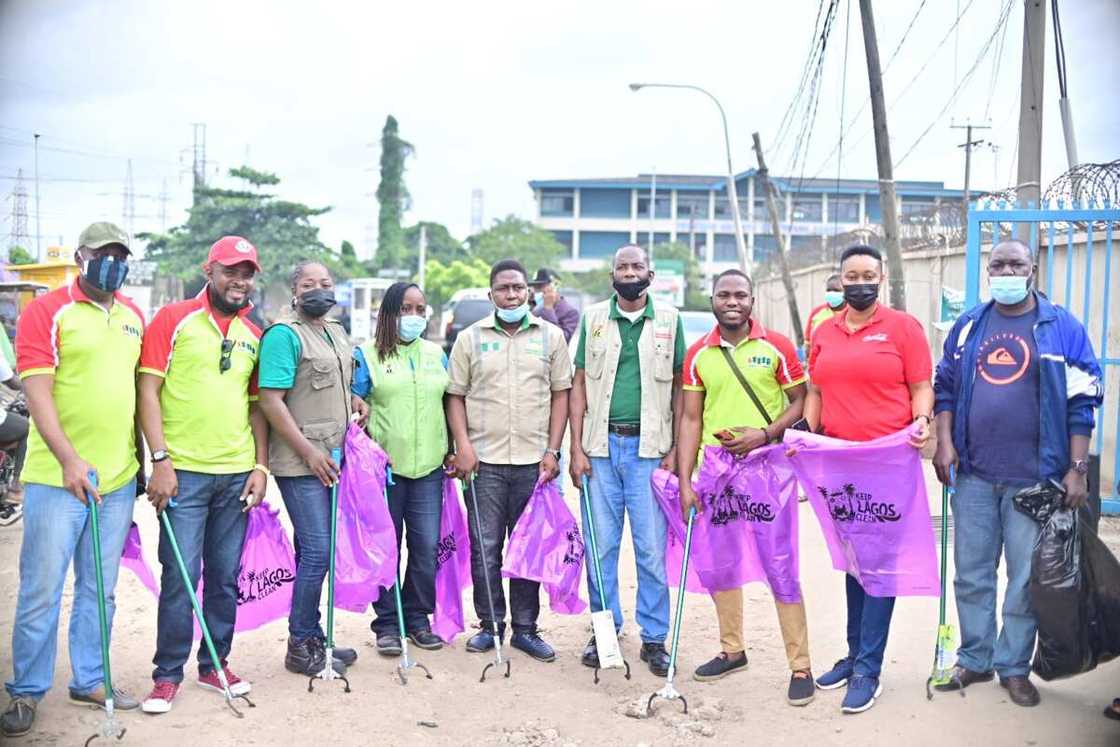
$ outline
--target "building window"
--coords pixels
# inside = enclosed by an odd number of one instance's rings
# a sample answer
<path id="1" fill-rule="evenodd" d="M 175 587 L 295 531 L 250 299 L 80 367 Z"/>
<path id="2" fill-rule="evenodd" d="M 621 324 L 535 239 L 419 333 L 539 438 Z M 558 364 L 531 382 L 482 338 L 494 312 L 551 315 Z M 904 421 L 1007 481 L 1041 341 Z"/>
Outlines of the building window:
<path id="1" fill-rule="evenodd" d="M 859 201 L 858 197 L 847 197 L 835 196 L 830 194 L 828 198 L 828 204 L 829 220 L 836 222 L 858 223 L 859 219 Z"/>
<path id="2" fill-rule="evenodd" d="M 678 192 L 677 201 L 677 220 L 708 220 L 708 215 L 709 198 L 707 193 L 688 193 Z"/>
<path id="3" fill-rule="evenodd" d="M 777 255 L 777 243 L 773 234 L 754 234 L 754 258 L 756 263 L 762 262 Z"/>
<path id="4" fill-rule="evenodd" d="M 799 222 L 821 222 L 823 217 L 823 206 L 821 195 L 817 194 L 806 194 L 802 195 L 795 195 L 792 199 L 793 220 Z"/>
<path id="5" fill-rule="evenodd" d="M 901 212 L 900 221 L 905 224 L 932 224 L 933 218 L 936 206 L 933 201 L 919 200 L 909 200 L 903 198 L 901 206 Z"/>
<path id="6" fill-rule="evenodd" d="M 693 247 L 693 256 L 699 261 L 706 261 L 707 234 L 704 232 L 695 232 L 690 234 L 684 233 L 678 233 L 678 242 L 687 244 Z"/>
<path id="7" fill-rule="evenodd" d="M 670 233 L 654 233 L 654 247 L 671 243 L 670 242 Z M 649 247 L 649 235 L 648 231 L 644 231 L 638 230 L 638 244 L 648 249 Z"/>
<path id="8" fill-rule="evenodd" d="M 714 238 L 713 255 L 713 261 L 722 262 L 738 262 L 738 252 L 737 245 L 734 234 L 716 234 Z"/>
<path id="9" fill-rule="evenodd" d="M 809 250 L 819 250 L 821 247 L 821 236 L 817 235 L 794 235 L 789 238 L 791 253 L 798 252 L 803 252 Z"/>
<path id="10" fill-rule="evenodd" d="M 630 243 L 630 233 L 624 232 L 580 231 L 580 259 L 591 259 L 611 257 L 619 248 Z"/>
<path id="11" fill-rule="evenodd" d="M 561 190 L 547 189 L 542 191 L 541 195 L 540 214 L 544 216 L 554 216 L 571 217 L 574 212 L 574 190 Z"/>
<path id="12" fill-rule="evenodd" d="M 581 191 L 580 217 L 629 218 L 631 213 L 631 191 L 627 189 L 606 189 L 584 188 Z"/>
<path id="13" fill-rule="evenodd" d="M 655 196 L 655 218 L 671 218 L 671 191 L 658 189 Z M 637 217 L 649 219 L 650 215 L 649 205 L 650 201 L 649 190 L 638 190 L 637 209 Z"/>
<path id="14" fill-rule="evenodd" d="M 725 196 L 716 196 L 714 208 L 715 219 L 722 220 L 732 220 L 733 218 L 730 207 L 730 200 Z M 745 211 L 746 207 L 746 200 L 739 200 L 741 210 Z M 740 213 L 740 217 L 745 217 L 745 213 Z"/>
<path id="15" fill-rule="evenodd" d="M 566 251 L 566 256 L 570 257 L 572 255 L 573 239 L 573 235 L 572 231 L 558 230 L 553 230 L 552 233 L 557 242 L 564 246 Z"/>

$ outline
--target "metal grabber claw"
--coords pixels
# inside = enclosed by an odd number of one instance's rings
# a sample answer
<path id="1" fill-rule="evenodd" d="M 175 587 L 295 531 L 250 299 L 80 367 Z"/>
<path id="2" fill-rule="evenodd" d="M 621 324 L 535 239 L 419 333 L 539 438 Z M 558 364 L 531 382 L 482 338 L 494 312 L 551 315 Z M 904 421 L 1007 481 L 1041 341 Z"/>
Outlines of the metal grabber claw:
<path id="1" fill-rule="evenodd" d="M 334 644 L 334 602 L 335 580 L 335 561 L 337 534 L 338 494 L 338 477 L 331 486 L 331 511 L 328 576 L 328 595 L 326 641 L 323 670 L 309 678 L 308 692 L 312 692 L 314 683 L 317 679 L 327 681 L 340 680 L 344 683 L 344 693 L 350 693 L 351 689 L 348 679 L 342 674 L 335 671 L 333 654 Z M 330 455 L 336 465 L 341 465 L 342 453 L 341 448 L 333 448 Z"/>
<path id="2" fill-rule="evenodd" d="M 651 694 L 647 702 L 647 714 L 652 712 L 655 699 L 660 698 L 666 700 L 681 700 L 683 707 L 683 713 L 688 714 L 688 704 L 684 696 L 675 689 L 674 681 L 679 644 L 680 629 L 682 620 L 684 599 L 692 537 L 694 519 L 696 515 L 696 508 L 691 507 L 689 514 L 677 601 L 672 633 L 672 645 L 666 683 L 661 689 Z"/>
<path id="3" fill-rule="evenodd" d="M 484 552 L 480 552 L 483 568 L 483 573 L 486 580 L 486 590 L 496 654 L 495 660 L 485 665 L 479 681 L 485 682 L 487 673 L 490 668 L 496 666 L 500 669 L 504 662 L 505 668 L 505 678 L 509 678 L 511 674 L 511 660 L 503 658 L 501 627 L 496 619 L 493 597 L 489 582 L 488 561 Z M 469 489 L 474 513 L 477 536 L 481 548 L 482 527 L 473 474 L 469 481 Z"/>

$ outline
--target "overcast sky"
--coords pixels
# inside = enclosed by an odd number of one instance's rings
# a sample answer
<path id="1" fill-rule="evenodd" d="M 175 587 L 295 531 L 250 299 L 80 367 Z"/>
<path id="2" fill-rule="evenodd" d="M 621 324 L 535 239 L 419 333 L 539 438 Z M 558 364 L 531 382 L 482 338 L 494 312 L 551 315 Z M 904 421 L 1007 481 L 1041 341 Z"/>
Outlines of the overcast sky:
<path id="1" fill-rule="evenodd" d="M 720 98 L 727 111 L 736 172 L 754 166 L 750 132 L 760 130 L 765 148 L 774 146 L 781 117 L 798 84 L 819 3 L 809 0 L 663 3 L 573 0 L 567 3 L 501 2 L 446 3 L 166 2 L 66 2 L 46 0 L 0 0 L 0 190 L 7 196 L 21 167 L 30 193 L 30 232 L 35 233 L 32 133 L 40 132 L 41 220 L 44 242 L 71 245 L 86 222 L 122 219 L 126 159 L 132 159 L 137 231 L 160 229 L 160 195 L 166 181 L 168 225 L 180 222 L 190 199 L 191 122 L 206 122 L 207 158 L 220 173 L 241 162 L 279 174 L 283 197 L 334 209 L 318 221 L 326 244 L 351 239 L 365 255 L 376 226 L 377 141 L 387 113 L 398 117 L 403 136 L 417 147 L 405 173 L 414 206 L 405 219 L 442 221 L 460 238 L 469 232 L 471 191 L 483 189 L 485 222 L 507 214 L 534 215 L 529 179 L 631 175 L 640 172 L 721 173 L 725 156 L 717 112 L 705 98 L 687 91 L 627 90 L 632 80 L 702 84 Z M 896 178 L 937 180 L 958 188 L 963 180 L 963 131 L 949 129 L 951 120 L 991 121 L 992 129 L 979 134 L 999 147 L 976 151 L 973 187 L 1003 187 L 1014 182 L 1023 13 L 1021 0 L 1015 0 L 998 57 L 999 36 L 952 107 L 935 119 L 995 29 L 1004 0 L 935 0 L 926 3 L 904 48 L 884 76 L 893 156 L 898 161 L 932 122 L 933 128 L 896 170 Z M 1120 159 L 1120 1 L 1066 0 L 1061 5 L 1071 95 L 1081 161 Z M 837 176 L 837 158 L 825 159 L 839 137 L 841 105 L 849 119 L 864 105 L 868 89 L 857 1 L 851 5 L 846 86 L 844 82 L 845 16 L 841 11 L 830 41 L 805 176 Z M 1057 102 L 1052 26 L 1047 20 L 1043 184 L 1066 169 Z M 922 0 L 880 0 L 875 7 L 881 57 L 886 63 Z M 868 108 L 846 138 L 840 172 L 849 178 L 876 176 Z M 772 154 L 770 167 L 780 175 L 794 169 L 788 147 Z M 959 31 L 943 41 L 959 9 L 966 9 Z M 2 233 L 11 232 L 11 201 L 4 201 Z M 925 64 L 926 70 L 898 97 Z"/>

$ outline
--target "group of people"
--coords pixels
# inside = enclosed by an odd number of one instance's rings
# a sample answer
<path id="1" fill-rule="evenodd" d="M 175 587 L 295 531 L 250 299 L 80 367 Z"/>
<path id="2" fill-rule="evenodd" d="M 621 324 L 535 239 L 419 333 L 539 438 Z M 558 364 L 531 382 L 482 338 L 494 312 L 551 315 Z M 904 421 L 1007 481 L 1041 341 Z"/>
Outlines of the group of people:
<path id="1" fill-rule="evenodd" d="M 76 579 L 70 620 L 71 702 L 98 707 L 104 704 L 87 500 L 100 504 L 103 569 L 110 622 L 119 560 L 139 494 L 170 518 L 193 585 L 203 580 L 202 607 L 220 660 L 198 651 L 198 684 L 219 690 L 219 667 L 236 695 L 251 688 L 229 668 L 236 613 L 238 563 L 249 510 L 263 499 L 268 476 L 275 478 L 293 526 L 297 560 L 285 668 L 305 676 L 353 665 L 357 652 L 336 644 L 328 663 L 319 602 L 329 563 L 331 490 L 342 468 L 331 456 L 355 420 L 387 451 L 394 475 L 386 493 L 398 540 L 406 538 L 409 556 L 402 586 L 404 629 L 411 643 L 430 650 L 445 644 L 431 631 L 443 476 L 474 481 L 478 514 L 469 520 L 477 631 L 466 643 L 468 652 L 489 652 L 499 636 L 539 662 L 557 658 L 538 630 L 539 583 L 510 578 L 508 608 L 500 573 L 504 545 L 538 482 L 560 475 L 565 432 L 571 427 L 567 470 L 576 486 L 589 479 L 605 603 L 622 629 L 618 563 L 625 515 L 629 515 L 637 572 L 636 616 L 643 660 L 655 676 L 667 675 L 670 607 L 665 565 L 667 523 L 651 492 L 651 477 L 658 468 L 678 473 L 682 512 L 705 507 L 690 481 L 704 446 L 719 446 L 739 456 L 776 441 L 794 424 L 840 439 L 863 442 L 913 426 L 912 447 L 923 448 L 937 426 L 937 476 L 956 485 L 956 592 L 963 639 L 953 687 L 999 678 L 1015 703 L 1034 706 L 1040 698 L 1027 676 L 1035 632 L 1027 588 L 1031 547 L 1039 529 L 1010 506 L 1016 489 L 1055 476 L 1073 505 L 1085 503 L 1088 438 L 1102 397 L 1099 368 L 1081 324 L 1033 288 L 1036 270 L 1030 248 L 1013 240 L 994 247 L 989 264 L 993 300 L 965 313 L 949 333 L 934 381 L 929 344 L 920 322 L 879 302 L 885 268 L 877 250 L 860 244 L 846 249 L 826 295 L 829 314 L 811 318 L 807 372 L 789 339 L 754 319 L 754 284 L 742 270 L 716 275 L 710 295 L 715 327 L 687 350 L 679 311 L 648 294 L 654 272 L 644 248 L 624 245 L 612 257 L 612 296 L 579 312 L 564 300 L 550 270 L 533 277 L 513 258 L 496 262 L 489 273 L 494 312 L 460 333 L 449 355 L 424 337 L 428 308 L 422 287 L 397 282 L 384 294 L 373 339 L 355 348 L 329 312 L 335 304 L 331 272 L 319 262 L 302 262 L 291 272 L 291 305 L 263 332 L 247 318 L 259 266 L 256 247 L 245 238 L 227 235 L 213 244 L 203 268 L 208 282 L 197 297 L 163 307 L 149 323 L 121 290 L 130 254 L 127 235 L 111 223 L 94 223 L 82 233 L 74 258 L 82 272 L 73 283 L 35 300 L 20 317 L 15 350 L 33 421 L 23 473 L 26 492 L 8 707 L 0 722 L 5 737 L 26 733 L 53 678 L 62 587 L 72 560 Z M 895 599 L 872 596 L 846 575 L 848 651 L 831 669 L 813 679 L 805 604 L 775 603 L 791 674 L 786 698 L 793 706 L 810 703 L 816 690 L 846 687 L 842 711 L 865 712 L 882 692 L 881 673 Z M 163 568 L 151 692 L 142 702 L 116 691 L 115 707 L 161 714 L 173 707 L 193 645 L 191 605 L 163 527 L 158 554 Z M 714 680 L 747 670 L 741 589 L 714 593 L 720 653 L 694 671 L 697 680 Z M 381 594 L 371 626 L 379 654 L 395 657 L 403 649 L 392 594 Z M 1009 569 L 1002 630 L 996 635 L 996 578 L 1001 547 Z M 602 611 L 596 574 L 587 573 L 592 611 Z M 598 666 L 594 636 L 581 654 L 584 665 Z"/>

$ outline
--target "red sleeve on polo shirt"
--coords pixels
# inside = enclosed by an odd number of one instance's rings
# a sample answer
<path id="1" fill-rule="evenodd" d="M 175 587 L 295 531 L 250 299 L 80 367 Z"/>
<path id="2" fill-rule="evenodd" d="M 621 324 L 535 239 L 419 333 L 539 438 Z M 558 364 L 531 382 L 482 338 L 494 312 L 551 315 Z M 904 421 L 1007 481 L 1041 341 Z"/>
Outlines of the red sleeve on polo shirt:
<path id="1" fill-rule="evenodd" d="M 682 387 L 696 391 L 704 391 L 705 387 L 704 383 L 700 376 L 696 366 L 696 361 L 699 355 L 707 346 L 707 334 L 705 336 L 693 343 L 688 349 L 684 359 L 682 373 Z"/>
<path id="2" fill-rule="evenodd" d="M 902 358 L 904 370 L 904 378 L 908 385 L 932 381 L 932 360 L 927 340 L 920 322 L 914 317 L 906 313 L 900 313 L 900 322 L 898 326 L 900 334 L 899 348 Z"/>
<path id="3" fill-rule="evenodd" d="M 162 307 L 156 314 L 144 334 L 140 362 L 140 372 L 165 376 L 170 365 L 174 344 L 175 335 L 182 322 L 194 311 L 198 309 L 198 305 L 191 299 Z"/>
<path id="4" fill-rule="evenodd" d="M 257 401 L 259 398 L 259 351 L 260 341 L 263 335 L 262 330 L 254 323 L 249 319 L 246 312 L 239 316 L 239 320 L 254 336 L 258 345 L 258 362 L 254 367 L 250 377 L 248 390 L 250 401 Z"/>
<path id="5" fill-rule="evenodd" d="M 58 354 L 56 328 L 59 312 L 66 306 L 72 303 L 67 288 L 60 288 L 32 302 L 19 316 L 17 325 L 16 344 L 17 370 L 22 377 L 35 373 L 53 374 L 58 362 Z"/>
<path id="6" fill-rule="evenodd" d="M 785 336 L 775 332 L 767 330 L 765 339 L 776 348 L 780 356 L 775 374 L 778 382 L 783 389 L 787 389 L 805 381 L 805 374 L 795 349 L 790 340 Z"/>

